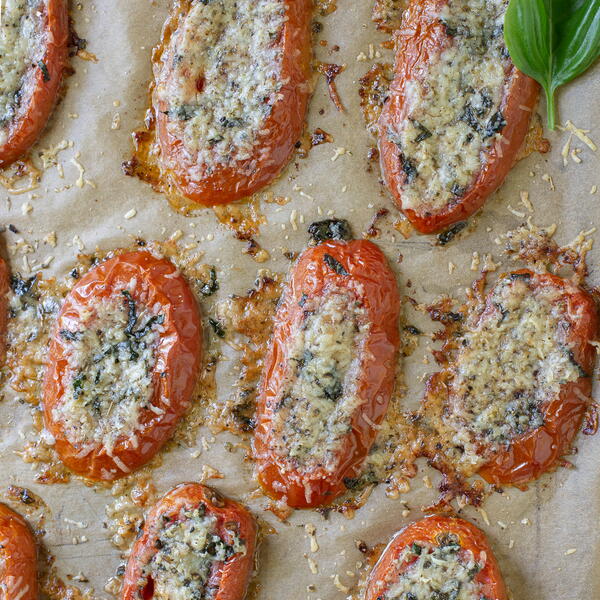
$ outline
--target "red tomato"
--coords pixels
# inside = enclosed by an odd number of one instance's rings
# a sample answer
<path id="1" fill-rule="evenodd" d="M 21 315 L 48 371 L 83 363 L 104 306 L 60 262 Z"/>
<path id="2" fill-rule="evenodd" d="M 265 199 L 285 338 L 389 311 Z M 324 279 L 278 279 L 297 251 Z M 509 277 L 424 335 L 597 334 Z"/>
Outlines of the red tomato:
<path id="1" fill-rule="evenodd" d="M 38 600 L 37 572 L 37 551 L 34 537 L 27 523 L 21 516 L 4 505 L 0 503 L 0 538 L 2 542 L 0 546 L 0 597 L 7 600 L 17 599 L 24 600 Z"/>
<path id="2" fill-rule="evenodd" d="M 147 517 L 141 535 L 135 543 L 131 552 L 124 578 L 121 599 L 126 600 L 150 600 L 153 596 L 155 585 L 150 563 L 162 545 L 159 539 L 166 523 L 180 522 L 186 516 L 181 511 L 191 511 L 203 505 L 206 514 L 217 518 L 213 529 L 223 542 L 233 545 L 234 536 L 244 543 L 245 551 L 233 554 L 223 562 L 216 561 L 212 564 L 206 587 L 214 592 L 210 597 L 216 600 L 243 600 L 253 571 L 257 532 L 255 520 L 246 508 L 231 500 L 224 498 L 210 488 L 196 483 L 180 484 L 169 492 L 152 508 Z"/>
<path id="3" fill-rule="evenodd" d="M 384 597 L 386 592 L 410 566 L 417 558 L 416 554 L 412 560 L 407 560 L 400 563 L 399 558 L 403 551 L 415 544 L 430 544 L 436 546 L 449 534 L 456 536 L 462 549 L 473 553 L 475 560 L 479 559 L 481 553 L 485 553 L 486 560 L 484 566 L 475 576 L 473 581 L 481 585 L 481 597 L 490 600 L 508 600 L 507 592 L 496 560 L 483 532 L 469 522 L 459 518 L 440 516 L 430 516 L 413 523 L 398 532 L 387 546 L 368 578 L 365 600 L 376 600 Z"/>
<path id="4" fill-rule="evenodd" d="M 32 65 L 29 72 L 25 77 L 20 103 L 15 118 L 8 124 L 8 138 L 0 148 L 0 167 L 8 165 L 21 157 L 32 146 L 43 130 L 57 100 L 65 67 L 68 59 L 68 48 L 69 30 L 66 0 L 46 0 L 42 9 L 43 31 L 39 33 L 45 37 L 44 50 L 42 61 L 45 69 L 40 68 L 38 64 Z"/>
<path id="5" fill-rule="evenodd" d="M 379 144 L 382 172 L 396 204 L 418 231 L 422 233 L 438 232 L 457 222 L 465 220 L 483 206 L 484 202 L 503 182 L 515 162 L 528 130 L 530 118 L 538 100 L 539 86 L 535 81 L 512 66 L 506 74 L 508 86 L 502 105 L 502 113 L 506 123 L 501 131 L 502 137 L 485 152 L 485 163 L 470 187 L 453 201 L 442 208 L 433 208 L 426 205 L 417 210 L 403 207 L 402 189 L 407 177 L 402 165 L 399 148 L 387 135 L 389 129 L 400 130 L 407 120 L 409 109 L 407 86 L 414 81 L 422 81 L 426 74 L 427 66 L 438 60 L 439 54 L 451 45 L 451 40 L 441 19 L 433 18 L 449 0 L 413 0 L 404 15 L 402 27 L 395 35 L 396 47 L 395 77 L 379 121 Z"/>
<path id="6" fill-rule="evenodd" d="M 371 242 L 363 240 L 327 241 L 304 251 L 292 271 L 275 318 L 274 330 L 265 364 L 257 412 L 257 422 L 253 450 L 257 463 L 259 481 L 271 497 L 284 500 L 291 507 L 314 507 L 330 503 L 345 490 L 344 480 L 357 477 L 364 459 L 376 436 L 378 424 L 384 419 L 393 389 L 399 339 L 398 322 L 400 299 L 395 277 L 380 249 Z M 331 297 L 336 291 L 343 290 L 363 308 L 369 328 L 364 344 L 358 352 L 358 370 L 353 379 L 356 395 L 361 401 L 352 413 L 348 432 L 339 441 L 328 465 L 310 466 L 277 452 L 274 448 L 281 443 L 281 432 L 275 431 L 274 423 L 290 374 L 289 354 L 307 316 L 306 307 Z M 341 388 L 342 398 L 347 399 L 348 389 Z M 299 423 L 301 429 L 307 423 Z"/>
<path id="7" fill-rule="evenodd" d="M 157 257 L 147 251 L 137 251 L 117 256 L 99 264 L 80 279 L 66 298 L 61 309 L 50 345 L 43 397 L 45 426 L 56 439 L 56 450 L 65 464 L 77 473 L 96 480 L 113 480 L 123 476 L 150 460 L 170 437 L 178 421 L 190 404 L 202 354 L 202 329 L 196 301 L 186 282 L 171 262 Z M 73 384 L 77 369 L 68 362 L 73 349 L 71 337 L 82 327 L 82 314 L 95 315 L 99 301 L 132 302 L 159 312 L 163 316 L 151 379 L 152 390 L 149 406 L 140 408 L 138 423 L 133 437 L 122 435 L 117 439 L 113 449 L 109 452 L 103 443 L 87 437 L 73 437 L 63 419 L 54 414 L 66 400 L 68 390 Z M 128 297 L 124 299 L 123 290 L 129 290 Z"/>
<path id="8" fill-rule="evenodd" d="M 570 451 L 574 439 L 581 426 L 583 418 L 589 406 L 592 390 L 592 381 L 596 352 L 595 347 L 589 342 L 597 339 L 599 331 L 598 311 L 594 301 L 590 295 L 572 282 L 550 274 L 539 274 L 523 269 L 515 273 L 530 276 L 529 286 L 532 290 L 542 288 L 555 288 L 559 294 L 556 303 L 565 303 L 565 316 L 570 326 L 565 335 L 565 343 L 569 344 L 574 360 L 580 367 L 583 374 L 578 380 L 563 385 L 559 395 L 548 400 L 542 407 L 544 422 L 542 426 L 524 434 L 511 442 L 510 446 L 498 451 L 479 472 L 489 483 L 523 485 L 538 478 L 542 474 L 556 467 L 561 457 Z"/>
<path id="9" fill-rule="evenodd" d="M 8 295 L 10 284 L 10 273 L 7 263 L 0 257 L 0 366 L 2 365 L 5 355 L 6 345 L 6 341 L 5 339 L 8 315 Z"/>
<path id="10" fill-rule="evenodd" d="M 251 156 L 247 159 L 236 161 L 232 164 L 208 168 L 206 164 L 198 162 L 197 152 L 192 152 L 185 147 L 183 139 L 183 128 L 168 116 L 166 103 L 154 93 L 153 100 L 157 137 L 160 150 L 160 161 L 163 174 L 185 197 L 196 203 L 208 206 L 227 203 L 249 196 L 270 183 L 280 172 L 290 159 L 303 128 L 310 91 L 311 36 L 312 2 L 308 0 L 282 0 L 287 12 L 282 34 L 276 42 L 282 49 L 282 62 L 280 76 L 283 85 L 269 115 L 265 120 Z M 173 60 L 168 45 L 178 27 L 184 23 L 192 4 L 186 0 L 175 3 L 171 18 L 166 24 L 161 45 L 155 59 L 154 66 L 157 83 L 161 88 L 174 82 Z M 206 144 L 206 139 L 199 142 Z"/>

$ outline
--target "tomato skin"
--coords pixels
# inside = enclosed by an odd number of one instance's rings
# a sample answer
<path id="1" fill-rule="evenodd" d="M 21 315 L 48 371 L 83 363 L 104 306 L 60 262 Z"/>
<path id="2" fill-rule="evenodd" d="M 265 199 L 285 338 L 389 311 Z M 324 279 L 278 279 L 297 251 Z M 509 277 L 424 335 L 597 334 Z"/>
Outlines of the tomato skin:
<path id="1" fill-rule="evenodd" d="M 7 140 L 0 148 L 0 167 L 6 166 L 23 156 L 38 138 L 45 126 L 57 100 L 63 76 L 63 72 L 68 60 L 68 47 L 69 31 L 67 5 L 66 0 L 47 0 L 46 23 L 47 42 L 44 54 L 43 61 L 46 66 L 50 80 L 44 81 L 44 73 L 37 65 L 32 67 L 34 71 L 33 77 L 29 73 L 29 80 L 25 85 L 26 92 L 22 106 L 9 126 L 9 134 Z"/>
<path id="2" fill-rule="evenodd" d="M 0 549 L 0 592 L 3 598 L 18 598 L 22 600 L 38 600 L 37 569 L 37 550 L 35 540 L 30 528 L 25 519 L 4 504 L 0 504 L 0 537 L 2 541 L 2 549 Z"/>
<path id="3" fill-rule="evenodd" d="M 516 274 L 528 274 L 531 278 L 530 287 L 551 287 L 560 292 L 560 299 L 566 301 L 571 327 L 566 341 L 570 343 L 574 358 L 586 375 L 575 381 L 562 386 L 559 396 L 551 400 L 543 407 L 544 421 L 542 426 L 515 439 L 508 448 L 497 452 L 478 473 L 490 483 L 522 486 L 536 479 L 544 473 L 556 467 L 562 456 L 568 453 L 588 408 L 592 392 L 592 375 L 594 368 L 596 350 L 590 342 L 597 339 L 600 332 L 598 310 L 592 296 L 572 282 L 551 274 L 538 274 L 523 268 Z"/>
<path id="4" fill-rule="evenodd" d="M 7 264 L 0 256 L 0 366 L 2 366 L 5 357 L 6 345 L 6 334 L 8 315 L 8 294 L 10 286 L 10 272 Z"/>
<path id="5" fill-rule="evenodd" d="M 209 487 L 196 483 L 179 484 L 166 494 L 151 510 L 146 519 L 142 533 L 133 546 L 125 573 L 121 596 L 122 600 L 150 600 L 142 595 L 138 583 L 143 577 L 143 568 L 151 559 L 156 550 L 155 543 L 160 533 L 163 516 L 175 516 L 183 509 L 195 508 L 201 503 L 206 504 L 207 512 L 217 517 L 217 533 L 227 541 L 231 536 L 225 525 L 231 529 L 231 523 L 236 525 L 239 538 L 245 541 L 246 554 L 235 556 L 226 562 L 225 566 L 212 575 L 211 582 L 218 581 L 218 590 L 213 600 L 243 600 L 253 571 L 257 536 L 256 522 L 250 512 L 243 506 L 222 496 Z"/>
<path id="6" fill-rule="evenodd" d="M 472 551 L 476 558 L 483 550 L 487 557 L 484 568 L 473 579 L 482 585 L 482 596 L 490 600 L 508 600 L 508 595 L 496 560 L 484 533 L 471 523 L 460 518 L 434 515 L 424 518 L 409 525 L 398 532 L 391 540 L 373 569 L 367 581 L 365 600 L 377 600 L 383 597 L 386 591 L 398 578 L 409 564 L 397 565 L 398 557 L 404 549 L 414 543 L 424 542 L 437 545 L 436 536 L 452 533 L 457 536 L 463 549 Z"/>
<path id="7" fill-rule="evenodd" d="M 169 118 L 165 113 L 167 106 L 154 95 L 153 105 L 156 122 L 156 132 L 160 153 L 161 170 L 178 191 L 194 203 L 209 206 L 228 203 L 251 195 L 273 181 L 291 158 L 296 144 L 302 133 L 310 92 L 311 32 L 312 0 L 283 0 L 287 8 L 287 19 L 282 37 L 283 57 L 281 79 L 286 81 L 280 91 L 281 99 L 274 103 L 273 108 L 263 127 L 268 133 L 259 135 L 253 156 L 230 166 L 219 166 L 209 174 L 205 165 L 197 163 L 184 147 L 181 136 L 169 129 Z M 189 10 L 189 3 L 183 0 L 175 5 L 174 11 L 163 32 L 162 49 L 166 47 L 168 39 Z M 154 60 L 155 77 L 157 81 L 161 78 L 161 60 Z M 183 16 L 179 3 L 185 12 Z"/>
<path id="8" fill-rule="evenodd" d="M 346 490 L 343 480 L 358 476 L 363 461 L 378 432 L 368 422 L 379 424 L 385 416 L 394 385 L 396 358 L 400 343 L 398 325 L 400 298 L 395 277 L 380 249 L 374 243 L 364 240 L 348 241 L 328 241 L 305 250 L 292 270 L 275 319 L 274 331 L 265 364 L 257 412 L 257 420 L 253 448 L 260 483 L 271 497 L 285 500 L 289 506 L 299 508 L 315 507 L 328 504 Z M 284 463 L 272 452 L 273 433 L 271 421 L 274 410 L 273 406 L 285 381 L 285 357 L 303 313 L 299 303 L 304 294 L 309 299 L 323 294 L 329 286 L 334 285 L 352 290 L 356 284 L 362 287 L 362 293 L 356 295 L 363 303 L 371 326 L 361 358 L 360 371 L 357 377 L 357 393 L 365 401 L 352 417 L 352 430 L 346 437 L 338 454 L 337 465 L 333 474 L 322 467 L 306 473 Z M 326 253 L 338 261 L 350 275 L 346 276 L 334 272 L 323 262 Z"/>
<path id="9" fill-rule="evenodd" d="M 56 439 L 55 447 L 65 465 L 75 472 L 93 480 L 115 480 L 149 461 L 170 437 L 180 418 L 189 407 L 202 356 L 202 329 L 196 301 L 186 282 L 170 261 L 156 257 L 147 251 L 136 251 L 117 256 L 97 265 L 79 280 L 63 303 L 50 344 L 48 365 L 44 385 L 43 402 L 45 426 Z M 119 293 L 134 277 L 138 284 L 131 294 L 135 301 L 142 297 L 148 305 L 160 304 L 165 317 L 161 339 L 156 351 L 156 365 L 152 378 L 154 389 L 152 405 L 160 405 L 165 414 L 157 415 L 150 410 L 143 411 L 140 418 L 141 425 L 137 430 L 137 447 L 127 438 L 118 440 L 110 457 L 105 447 L 98 442 L 89 453 L 84 454 L 85 443 L 72 444 L 66 437 L 62 424 L 53 417 L 53 409 L 60 405 L 64 392 L 64 381 L 69 373 L 66 350 L 67 346 L 58 331 L 79 321 L 79 311 L 87 306 L 92 298 L 108 298 Z M 129 469 L 125 472 L 114 457 Z M 161 377 L 159 372 L 165 372 L 167 376 Z"/>
<path id="10" fill-rule="evenodd" d="M 401 189 L 406 177 L 399 160 L 399 149 L 388 137 L 386 133 L 389 127 L 398 128 L 406 120 L 408 111 L 405 95 L 405 87 L 411 80 L 423 77 L 423 70 L 448 44 L 449 38 L 441 22 L 433 21 L 429 15 L 438 12 L 449 0 L 413 0 L 404 16 L 402 29 L 395 34 L 396 50 L 395 79 L 391 84 L 389 98 L 384 107 L 379 122 L 379 146 L 383 176 L 397 206 L 420 233 L 436 233 L 457 222 L 465 220 L 482 207 L 489 196 L 500 187 L 514 164 L 527 133 L 531 116 L 536 106 L 539 94 L 539 85 L 531 78 L 523 74 L 513 66 L 507 76 L 511 81 L 502 105 L 502 110 L 506 123 L 502 131 L 502 137 L 486 153 L 486 163 L 467 192 L 452 205 L 447 205 L 441 209 L 417 211 L 403 207 Z"/>

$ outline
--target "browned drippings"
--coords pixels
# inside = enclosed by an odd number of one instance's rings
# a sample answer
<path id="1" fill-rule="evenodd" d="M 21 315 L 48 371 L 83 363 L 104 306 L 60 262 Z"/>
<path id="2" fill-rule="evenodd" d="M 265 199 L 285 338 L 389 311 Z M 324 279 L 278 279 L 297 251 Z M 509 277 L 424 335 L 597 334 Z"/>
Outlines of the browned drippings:
<path id="1" fill-rule="evenodd" d="M 365 238 L 369 239 L 378 238 L 381 232 L 377 226 L 378 222 L 385 218 L 390 213 L 389 209 L 385 208 L 379 208 L 375 214 L 372 218 L 369 224 L 365 233 Z"/>
<path id="2" fill-rule="evenodd" d="M 321 16 L 325 16 L 331 14 L 337 10 L 337 0 L 315 0 L 315 5 L 316 9 Z"/>
<path id="3" fill-rule="evenodd" d="M 251 432 L 254 427 L 254 416 L 258 387 L 268 343 L 271 336 L 277 304 L 281 294 L 283 276 L 277 274 L 258 278 L 254 287 L 243 296 L 232 296 L 219 305 L 217 311 L 225 333 L 225 340 L 235 345 L 240 352 L 241 371 L 235 385 L 234 393 L 227 401 L 217 406 L 213 406 L 211 424 L 235 432 Z"/>
<path id="4" fill-rule="evenodd" d="M 255 239 L 260 231 L 260 226 L 266 223 L 266 219 L 260 210 L 260 201 L 257 194 L 254 197 L 228 204 L 219 205 L 212 207 L 215 215 L 220 223 L 232 231 L 237 239 L 246 242 L 246 245 L 242 252 L 251 255 L 258 263 L 265 262 L 269 257 L 268 252 L 261 247 Z"/>
<path id="5" fill-rule="evenodd" d="M 306 129 L 302 137 L 296 145 L 297 153 L 300 158 L 307 158 L 311 149 L 316 146 L 327 143 L 334 143 L 334 137 L 320 128 L 316 128 L 313 133 L 309 133 Z"/>
<path id="6" fill-rule="evenodd" d="M 528 131 L 524 141 L 517 155 L 516 161 L 521 160 L 536 152 L 544 154 L 551 150 L 551 145 L 548 139 L 544 138 L 544 133 L 541 116 L 537 113 L 534 113 L 531 117 Z"/>
<path id="7" fill-rule="evenodd" d="M 38 188 L 41 178 L 41 172 L 34 164 L 29 155 L 8 166 L 0 171 L 0 183 L 9 194 L 18 195 L 28 193 Z M 21 185 L 25 180 L 28 183 Z"/>
<path id="8" fill-rule="evenodd" d="M 359 81 L 359 88 L 360 104 L 364 120 L 368 130 L 372 135 L 376 135 L 376 127 L 389 91 L 390 84 L 393 78 L 392 70 L 392 65 L 388 63 L 375 63 L 371 68 Z"/>
<path id="9" fill-rule="evenodd" d="M 340 98 L 337 88 L 336 81 L 337 76 L 345 70 L 345 66 L 332 63 L 327 63 L 319 62 L 316 66 L 318 72 L 325 76 L 330 98 L 338 111 L 344 112 L 345 110 Z"/>
<path id="10" fill-rule="evenodd" d="M 372 12 L 372 19 L 379 30 L 390 33 L 400 28 L 402 21 L 402 14 L 408 4 L 408 0 L 374 0 L 374 4 Z"/>

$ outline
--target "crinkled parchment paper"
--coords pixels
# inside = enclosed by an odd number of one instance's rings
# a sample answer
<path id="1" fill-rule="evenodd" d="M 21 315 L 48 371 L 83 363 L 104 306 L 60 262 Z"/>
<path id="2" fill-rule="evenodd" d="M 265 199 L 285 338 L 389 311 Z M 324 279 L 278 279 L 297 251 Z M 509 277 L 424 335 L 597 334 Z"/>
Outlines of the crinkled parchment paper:
<path id="1" fill-rule="evenodd" d="M 74 143 L 58 154 L 65 177 L 55 168 L 47 169 L 34 195 L 10 196 L 0 190 L 0 222 L 14 224 L 20 233 L 4 233 L 8 247 L 21 238 L 34 241 L 56 231 L 57 248 L 40 243 L 37 253 L 28 255 L 29 263 L 55 257 L 44 275 L 62 275 L 74 264 L 76 253 L 129 245 L 133 236 L 164 240 L 180 229 L 187 240 L 199 242 L 206 263 L 217 265 L 221 291 L 201 305 L 205 318 L 214 310 L 214 303 L 232 293 L 243 294 L 251 286 L 260 267 L 283 273 L 290 266 L 282 250 L 300 251 L 307 244 L 306 225 L 329 214 L 350 220 L 357 235 L 366 229 L 378 208 L 391 209 L 379 241 L 397 272 L 402 292 L 426 303 L 445 293 L 460 297 L 478 272 L 471 270 L 473 251 L 502 259 L 494 238 L 530 218 L 539 226 L 558 224 L 557 240 L 564 243 L 596 225 L 600 195 L 590 193 L 595 184 L 600 185 L 600 153 L 594 153 L 575 136 L 570 149 L 582 149 L 564 166 L 561 151 L 569 136 L 565 131 L 549 135 L 554 149 L 546 156 L 535 154 L 516 165 L 504 187 L 487 204 L 471 232 L 445 247 L 434 246 L 434 238 L 413 236 L 406 240 L 389 225 L 396 219 L 395 209 L 380 184 L 377 164 L 368 169 L 367 151 L 372 142 L 364 128 L 359 108 L 358 81 L 375 60 L 390 60 L 370 19 L 371 1 L 340 0 L 337 12 L 318 20 L 325 26 L 319 38 L 330 42 L 326 47 L 316 45 L 321 61 L 347 65 L 336 81 L 346 113 L 337 112 L 330 101 L 323 77 L 318 80 L 309 115 L 309 131 L 319 127 L 333 135 L 335 142 L 314 148 L 307 159 L 295 159 L 272 189 L 275 194 L 292 198 L 287 205 L 260 203 L 267 220 L 256 239 L 271 256 L 261 265 L 240 250 L 245 246 L 218 222 L 210 209 L 190 218 L 179 216 L 148 185 L 122 174 L 121 165 L 131 154 L 130 132 L 140 126 L 147 103 L 151 48 L 157 43 L 168 6 L 168 0 L 96 0 L 73 8 L 76 29 L 99 59 L 97 63 L 74 59 L 75 75 L 67 80 L 67 93 L 34 152 L 70 140 Z M 258 599 L 341 599 L 356 582 L 356 562 L 365 560 L 354 542 L 361 539 L 369 545 L 387 541 L 398 528 L 421 516 L 421 506 L 434 502 L 439 475 L 423 464 L 403 502 L 386 498 L 380 485 L 352 521 L 334 512 L 327 519 L 315 512 L 295 512 L 285 524 L 264 511 L 265 498 L 246 499 L 255 486 L 250 463 L 244 461 L 243 452 L 226 452 L 222 442 L 236 438 L 220 434 L 206 451 L 179 447 L 165 454 L 163 464 L 153 474 L 160 494 L 179 482 L 198 479 L 204 464 L 223 472 L 224 479 L 211 482 L 224 493 L 248 502 L 253 511 L 271 523 L 277 532 L 266 537 L 261 546 Z M 574 467 L 544 477 L 525 492 L 514 490 L 490 496 L 484 507 L 489 520 L 470 507 L 462 512 L 487 532 L 514 598 L 533 600 L 600 598 L 600 535 L 600 470 L 597 457 L 600 439 L 581 435 L 577 442 L 578 453 L 571 457 Z M 45 540 L 62 575 L 84 573 L 97 598 L 110 597 L 102 588 L 122 561 L 104 526 L 106 504 L 112 501 L 109 490 L 98 491 L 75 480 L 65 485 L 38 485 L 32 470 L 15 454 L 33 434 L 29 409 L 18 403 L 14 393 L 7 389 L 0 407 L 2 485 L 20 484 L 40 495 L 50 508 Z M 571 119 L 600 141 L 599 64 L 560 95 L 561 121 Z M 436 370 L 423 338 L 419 348 L 405 360 L 406 404 L 414 406 L 423 394 L 422 374 Z M 235 377 L 235 355 L 226 348 L 218 369 L 219 397 L 227 397 Z M 589 255 L 591 285 L 600 285 L 600 244 Z M 314 524 L 319 551 L 313 552 L 303 525 Z M 435 328 L 406 308 L 406 321 L 431 330 Z M 14 270 L 26 273 L 22 254 L 9 255 Z M 520 201 L 521 190 L 528 191 L 535 212 L 531 213 Z M 89 524 L 81 530 L 64 519 Z M 423 484 L 426 473 L 432 479 L 433 490 Z M 72 538 L 84 535 L 89 540 L 75 545 Z M 82 188 L 77 162 L 84 168 Z M 315 561 L 312 571 L 305 555 Z"/>

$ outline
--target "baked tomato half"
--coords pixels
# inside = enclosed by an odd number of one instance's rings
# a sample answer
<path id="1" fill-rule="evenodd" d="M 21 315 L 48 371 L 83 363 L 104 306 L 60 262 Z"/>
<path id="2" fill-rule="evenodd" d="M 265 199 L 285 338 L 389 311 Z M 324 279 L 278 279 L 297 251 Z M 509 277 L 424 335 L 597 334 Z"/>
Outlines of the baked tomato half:
<path id="1" fill-rule="evenodd" d="M 255 520 L 246 508 L 239 504 L 223 497 L 211 488 L 195 483 L 180 484 L 165 495 L 149 513 L 140 536 L 133 546 L 123 581 L 122 600 L 144 600 L 170 598 L 192 599 L 201 598 L 211 598 L 215 600 L 240 600 L 244 598 L 253 569 L 257 534 Z"/>
<path id="2" fill-rule="evenodd" d="M 509 600 L 498 564 L 483 532 L 472 524 L 460 518 L 441 516 L 431 516 L 410 524 L 395 535 L 372 570 L 367 582 L 365 600 L 428 600 L 436 598 L 459 598 L 463 600 Z"/>
<path id="3" fill-rule="evenodd" d="M 187 283 L 171 262 L 145 251 L 136 251 L 110 258 L 94 267 L 77 282 L 63 303 L 50 344 L 43 396 L 45 426 L 56 440 L 55 448 L 65 464 L 77 473 L 94 480 L 114 480 L 127 474 L 149 461 L 170 437 L 178 421 L 190 404 L 199 369 L 202 350 L 202 329 L 196 301 Z"/>
<path id="4" fill-rule="evenodd" d="M 508 4 L 507 0 L 412 0 L 395 35 L 396 55 L 394 78 L 378 124 L 378 133 L 382 172 L 396 204 L 420 233 L 437 232 L 471 216 L 502 183 L 515 162 L 519 150 L 525 139 L 539 92 L 538 83 L 514 68 L 504 44 L 503 29 L 504 14 Z"/>
<path id="5" fill-rule="evenodd" d="M 66 0 L 32 0 L 25 2 L 8 2 L 2 5 L 2 26 L 0 30 L 0 71 L 2 75 L 2 86 L 0 90 L 0 167 L 8 165 L 21 157 L 34 143 L 44 128 L 58 97 L 64 69 L 68 59 L 67 49 L 69 32 Z"/>
<path id="6" fill-rule="evenodd" d="M 480 309 L 472 315 L 458 344 L 459 351 L 450 369 L 445 416 L 447 423 L 456 433 L 453 439 L 468 464 L 480 464 L 479 474 L 491 483 L 524 485 L 557 466 L 562 456 L 569 452 L 591 402 L 592 378 L 596 351 L 591 343 L 598 338 L 598 312 L 593 298 L 573 282 L 548 273 L 537 273 L 524 269 L 500 277 L 485 299 Z"/>
<path id="7" fill-rule="evenodd" d="M 155 84 L 152 100 L 155 117 L 161 172 L 182 195 L 197 204 L 212 205 L 227 203 L 250 195 L 270 183 L 288 162 L 302 133 L 310 90 L 312 0 L 250 0 L 202 2 L 178 0 L 164 29 L 162 43 L 155 55 L 154 64 Z"/>
<path id="8" fill-rule="evenodd" d="M 37 551 L 35 539 L 27 522 L 18 514 L 3 504 L 0 504 L 0 538 L 2 542 L 0 546 L 0 597 L 13 600 L 38 600 L 37 572 Z"/>
<path id="9" fill-rule="evenodd" d="M 393 389 L 399 338 L 398 323 L 400 300 L 396 279 L 380 249 L 368 240 L 328 240 L 304 251 L 292 269 L 275 317 L 274 329 L 264 368 L 258 404 L 253 450 L 260 483 L 271 497 L 284 500 L 291 507 L 305 508 L 328 504 L 347 489 L 344 482 L 357 476 L 385 415 Z"/>
<path id="10" fill-rule="evenodd" d="M 0 368 L 4 361 L 6 346 L 6 332 L 8 316 L 8 294 L 10 287 L 10 272 L 7 264 L 0 256 Z"/>

